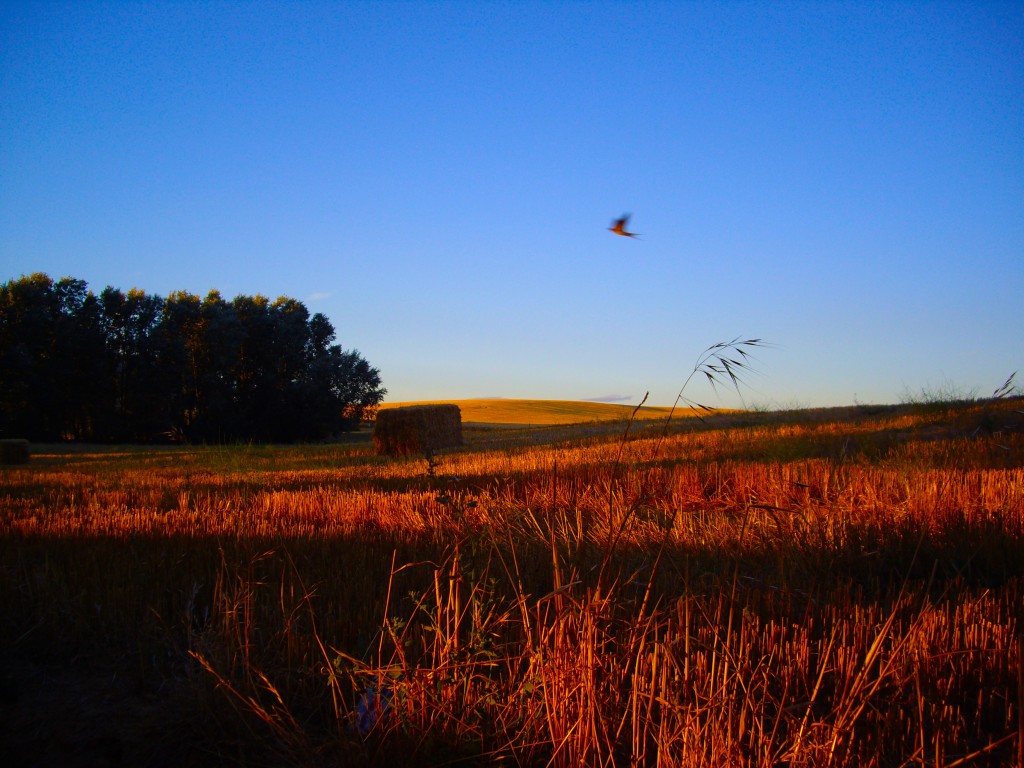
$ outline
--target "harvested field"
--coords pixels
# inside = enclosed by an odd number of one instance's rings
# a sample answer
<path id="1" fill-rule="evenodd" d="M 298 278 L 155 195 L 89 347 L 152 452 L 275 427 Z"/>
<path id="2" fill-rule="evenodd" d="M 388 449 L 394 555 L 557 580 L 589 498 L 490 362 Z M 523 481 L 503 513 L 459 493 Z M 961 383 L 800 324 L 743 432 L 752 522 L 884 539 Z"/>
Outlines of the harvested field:
<path id="1" fill-rule="evenodd" d="M 435 459 L 379 457 L 368 441 L 329 446 L 147 449 L 33 446 L 31 464 L 0 467 L 1 760 L 10 765 L 361 765 L 718 766 L 1002 766 L 1015 764 L 1021 749 L 1021 644 L 1024 562 L 1024 432 L 1020 400 L 923 408 L 863 408 L 778 414 L 729 414 L 696 420 L 549 426 L 542 429 L 466 430 L 466 446 Z"/>
<path id="2" fill-rule="evenodd" d="M 417 403 L 386 403 L 381 406 L 381 411 L 397 408 L 428 404 L 450 404 L 458 407 L 466 424 L 518 426 L 569 425 L 598 422 L 620 421 L 629 418 L 636 406 L 585 401 L 531 400 L 497 398 L 485 399 L 458 400 Z M 670 412 L 670 408 L 645 406 L 639 409 L 638 417 L 644 419 L 666 418 Z M 691 414 L 690 408 L 676 409 L 674 416 L 680 419 Z"/>

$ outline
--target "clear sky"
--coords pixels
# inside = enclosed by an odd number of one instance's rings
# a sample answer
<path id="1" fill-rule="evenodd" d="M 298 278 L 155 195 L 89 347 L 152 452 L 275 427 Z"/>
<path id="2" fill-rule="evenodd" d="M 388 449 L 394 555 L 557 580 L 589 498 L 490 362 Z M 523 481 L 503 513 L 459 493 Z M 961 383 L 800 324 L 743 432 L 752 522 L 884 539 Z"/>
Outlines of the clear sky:
<path id="1" fill-rule="evenodd" d="M 4 2 L 0 3 L 0 282 L 37 271 L 166 296 L 173 291 L 295 297 L 332 320 L 343 348 L 357 350 L 380 370 L 391 400 L 479 397 L 597 399 L 671 404 L 702 348 L 738 336 L 768 339 L 746 402 L 779 407 L 898 401 L 908 391 L 953 386 L 987 395 L 1024 363 L 1024 3 L 946 2 L 587 2 Z M 614 236 L 606 227 L 627 211 L 640 240 Z M 686 394 L 718 406 L 737 403 L 695 385 Z"/>

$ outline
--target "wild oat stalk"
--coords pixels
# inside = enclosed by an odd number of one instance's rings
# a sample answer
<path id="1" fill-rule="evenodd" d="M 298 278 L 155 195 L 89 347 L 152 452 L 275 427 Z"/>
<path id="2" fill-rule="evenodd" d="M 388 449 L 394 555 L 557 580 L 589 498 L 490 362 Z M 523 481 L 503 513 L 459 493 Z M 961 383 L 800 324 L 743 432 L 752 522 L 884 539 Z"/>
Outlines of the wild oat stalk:
<path id="1" fill-rule="evenodd" d="M 676 409 L 681 401 L 695 411 L 713 413 L 716 409 L 687 398 L 684 394 L 686 388 L 694 377 L 702 374 L 717 394 L 718 386 L 734 388 L 742 401 L 741 385 L 746 374 L 757 372 L 752 366 L 753 356 L 748 350 L 771 345 L 760 338 L 747 339 L 735 338 L 727 342 L 719 342 L 708 347 L 700 354 L 692 370 L 684 382 L 664 424 L 663 432 L 654 447 L 652 459 L 657 459 Z M 626 511 L 617 525 L 610 531 L 600 572 L 599 583 L 617 545 L 636 513 L 642 500 L 650 495 L 646 486 L 640 495 Z M 608 486 L 608 501 L 609 519 L 613 519 L 614 491 L 621 464 L 622 451 L 637 413 L 648 397 L 646 393 L 631 415 L 619 445 L 619 449 L 612 467 L 611 476 Z M 671 524 L 666 529 L 666 540 Z"/>
<path id="2" fill-rule="evenodd" d="M 752 367 L 753 356 L 748 350 L 756 348 L 771 347 L 770 343 L 759 338 L 747 339 L 736 337 L 730 341 L 717 343 L 708 347 L 699 355 L 693 369 L 684 381 L 665 421 L 662 433 L 654 449 L 654 459 L 660 452 L 661 446 L 668 433 L 673 416 L 681 402 L 693 410 L 698 419 L 702 419 L 700 412 L 709 414 L 714 413 L 717 409 L 690 399 L 683 394 L 694 377 L 703 375 L 716 393 L 719 387 L 734 388 L 743 403 L 740 385 L 745 383 L 744 379 L 747 374 L 758 372 Z"/>
<path id="3" fill-rule="evenodd" d="M 1001 386 L 994 390 L 991 399 L 994 400 L 1001 400 L 1010 398 L 1014 396 L 1018 388 L 1014 381 L 1017 373 L 1016 371 L 1011 374 Z"/>
<path id="4" fill-rule="evenodd" d="M 684 393 L 691 380 L 696 376 L 703 375 L 717 394 L 718 386 L 734 388 L 743 403 L 740 385 L 745 383 L 743 378 L 746 374 L 756 372 L 751 364 L 754 359 L 747 349 L 771 346 L 761 339 L 750 339 L 742 340 L 737 337 L 728 342 L 720 342 L 712 345 L 705 349 L 698 358 L 693 369 L 683 384 L 672 407 L 669 418 L 681 402 L 693 409 L 711 413 L 716 409 L 687 398 Z"/>

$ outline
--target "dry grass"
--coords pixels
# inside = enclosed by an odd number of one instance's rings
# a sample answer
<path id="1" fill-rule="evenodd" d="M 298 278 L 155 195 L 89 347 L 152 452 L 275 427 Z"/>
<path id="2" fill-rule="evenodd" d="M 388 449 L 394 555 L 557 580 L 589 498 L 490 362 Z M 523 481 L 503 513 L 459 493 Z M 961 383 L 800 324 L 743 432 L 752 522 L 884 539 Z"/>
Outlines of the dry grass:
<path id="1" fill-rule="evenodd" d="M 13 758 L 32 757 L 58 729 L 80 755 L 117 747 L 124 761 L 149 764 L 440 765 L 907 766 L 1012 765 L 1020 751 L 1022 588 L 1024 569 L 1024 432 L 1018 400 L 930 409 L 892 408 L 781 414 L 731 414 L 692 422 L 619 424 L 602 431 L 537 431 L 553 441 L 537 445 L 504 433 L 470 434 L 467 449 L 435 461 L 378 458 L 369 444 L 294 448 L 253 447 L 74 452 L 36 446 L 31 464 L 0 469 L 0 569 L 3 579 L 4 692 L 20 706 L 3 727 Z M 47 725 L 56 704 L 14 669 L 38 668 L 78 708 Z"/>
<path id="2" fill-rule="evenodd" d="M 538 400 L 492 398 L 482 399 L 435 401 L 439 403 L 454 404 L 460 408 L 464 422 L 471 424 L 492 425 L 530 425 L 534 426 L 616 421 L 628 419 L 635 407 L 630 405 L 583 401 Z M 671 408 L 646 406 L 641 409 L 639 416 L 646 419 L 666 418 L 670 412 Z M 428 403 L 415 403 L 397 402 L 382 404 L 381 411 L 395 408 Z M 688 416 L 688 410 L 676 411 L 675 417 Z"/>

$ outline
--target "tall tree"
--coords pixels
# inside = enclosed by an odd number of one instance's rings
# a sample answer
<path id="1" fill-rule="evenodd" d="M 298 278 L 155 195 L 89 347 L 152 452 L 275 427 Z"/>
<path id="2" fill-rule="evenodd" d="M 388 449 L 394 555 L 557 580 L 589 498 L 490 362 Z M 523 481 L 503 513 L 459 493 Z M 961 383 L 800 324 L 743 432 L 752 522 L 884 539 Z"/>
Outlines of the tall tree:
<path id="1" fill-rule="evenodd" d="M 60 425 L 55 413 L 45 407 L 55 394 L 55 351 L 57 335 L 58 301 L 52 280 L 44 274 L 36 273 L 4 284 L 0 293 L 0 391 L 4 400 L 0 414 L 3 419 L 3 430 L 11 435 L 26 436 L 39 439 L 54 439 L 59 433 Z"/>
<path id="2" fill-rule="evenodd" d="M 202 299 L 186 292 L 172 293 L 166 300 L 134 288 L 127 293 L 108 285 L 97 298 L 82 281 L 67 277 L 55 283 L 42 273 L 0 284 L 0 432 L 37 439 L 152 440 L 172 432 L 206 442 L 245 439 L 282 441 L 318 439 L 352 425 L 367 408 L 379 404 L 385 393 L 378 372 L 355 351 L 342 351 L 330 322 L 321 314 L 312 315 L 298 300 L 282 297 L 272 302 L 261 296 L 239 296 L 227 303 L 215 290 Z"/>
<path id="3" fill-rule="evenodd" d="M 204 344 L 201 302 L 198 296 L 182 291 L 172 293 L 166 299 L 157 331 L 164 361 L 164 373 L 171 378 L 167 383 L 170 409 L 174 419 L 168 429 L 173 434 L 183 435 L 196 419 L 200 403 L 200 368 Z"/>
<path id="4" fill-rule="evenodd" d="M 0 433 L 16 434 L 42 440 L 54 440 L 66 437 L 85 439 L 92 437 L 106 389 L 102 366 L 103 340 L 96 299 L 86 288 L 84 281 L 66 277 L 55 283 L 46 274 L 36 273 L 0 285 Z"/>
<path id="5" fill-rule="evenodd" d="M 243 330 L 232 305 L 224 300 L 218 291 L 212 290 L 207 294 L 201 306 L 202 340 L 197 370 L 198 384 L 197 415 L 190 429 L 195 439 L 218 442 L 236 439 L 242 432 L 242 419 L 239 406 L 237 373 L 240 363 Z"/>
<path id="6" fill-rule="evenodd" d="M 108 285 L 100 294 L 101 315 L 107 347 L 107 359 L 114 386 L 114 408 L 115 420 L 111 426 L 111 437 L 118 440 L 146 440 L 167 430 L 173 417 L 167 410 L 166 378 L 161 370 L 160 348 L 156 331 L 161 315 L 164 301 L 157 296 L 147 296 L 143 291 L 133 288 L 126 294 Z"/>
<path id="7" fill-rule="evenodd" d="M 65 277 L 55 284 L 59 310 L 57 325 L 57 357 L 54 368 L 58 383 L 59 394 L 54 401 L 60 403 L 61 432 L 63 436 L 81 440 L 95 439 L 97 432 L 101 432 L 111 385 L 105 376 L 104 353 L 104 339 L 101 321 L 101 309 L 97 297 L 88 290 L 85 281 Z"/>

